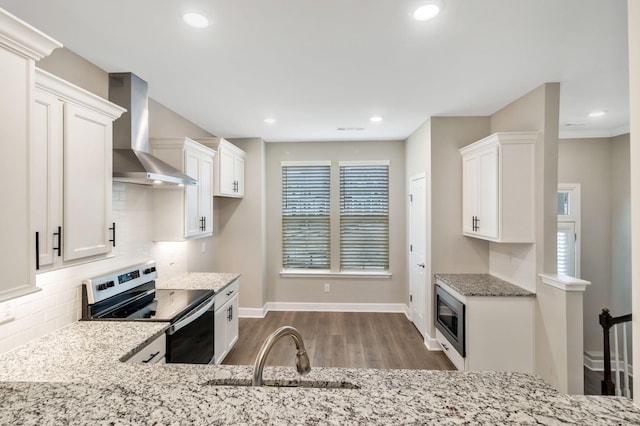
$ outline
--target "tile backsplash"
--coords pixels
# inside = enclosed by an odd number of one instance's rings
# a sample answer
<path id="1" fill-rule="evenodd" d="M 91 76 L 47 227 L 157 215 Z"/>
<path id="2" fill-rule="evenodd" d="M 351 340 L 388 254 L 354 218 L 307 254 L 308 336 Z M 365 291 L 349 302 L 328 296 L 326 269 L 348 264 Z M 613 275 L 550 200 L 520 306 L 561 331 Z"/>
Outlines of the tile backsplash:
<path id="1" fill-rule="evenodd" d="M 36 284 L 42 291 L 0 303 L 0 353 L 6 352 L 37 338 L 77 321 L 81 315 L 81 280 L 116 269 L 151 259 L 156 259 L 159 273 L 159 281 L 169 279 L 187 272 L 187 247 L 185 242 L 167 243 L 155 243 L 151 242 L 152 188 L 143 186 L 113 182 L 113 220 L 117 225 L 117 243 L 109 258 L 80 264 L 48 272 L 39 273 L 36 277 Z"/>

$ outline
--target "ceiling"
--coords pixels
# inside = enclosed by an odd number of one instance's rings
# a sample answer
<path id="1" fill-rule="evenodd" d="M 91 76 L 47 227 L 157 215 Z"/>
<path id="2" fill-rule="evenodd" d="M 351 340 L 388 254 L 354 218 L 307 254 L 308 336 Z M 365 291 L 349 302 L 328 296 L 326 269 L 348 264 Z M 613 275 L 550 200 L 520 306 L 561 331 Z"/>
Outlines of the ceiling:
<path id="1" fill-rule="evenodd" d="M 0 0 L 0 6 L 63 43 L 66 47 L 109 72 L 131 71 L 148 81 L 151 97 L 212 133 L 224 137 L 261 137 L 268 141 L 345 140 L 403 140 L 430 116 L 487 116 L 545 82 L 561 82 L 560 137 L 614 136 L 629 131 L 629 114 L 626 0 L 446 0 L 443 12 L 433 20 L 421 23 L 410 18 L 414 9 L 429 0 L 71 0 Z M 211 21 L 206 29 L 193 29 L 182 22 L 182 14 L 197 10 Z M 587 115 L 594 110 L 608 111 L 604 116 L 591 118 Z M 379 123 L 368 121 L 373 114 L 385 118 Z M 264 118 L 276 118 L 276 124 L 265 123 Z"/>

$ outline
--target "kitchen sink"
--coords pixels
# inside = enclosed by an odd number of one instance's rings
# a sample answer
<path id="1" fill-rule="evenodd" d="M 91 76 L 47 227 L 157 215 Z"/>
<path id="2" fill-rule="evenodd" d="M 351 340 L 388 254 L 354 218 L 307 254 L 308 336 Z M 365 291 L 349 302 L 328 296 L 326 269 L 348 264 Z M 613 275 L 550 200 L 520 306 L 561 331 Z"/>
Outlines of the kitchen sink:
<path id="1" fill-rule="evenodd" d="M 346 381 L 324 381 L 302 380 L 264 380 L 262 386 L 269 387 L 303 388 L 334 389 L 360 389 L 360 386 Z M 214 379 L 203 383 L 202 386 L 242 386 L 251 387 L 252 383 L 250 379 L 225 378 L 221 379 Z"/>

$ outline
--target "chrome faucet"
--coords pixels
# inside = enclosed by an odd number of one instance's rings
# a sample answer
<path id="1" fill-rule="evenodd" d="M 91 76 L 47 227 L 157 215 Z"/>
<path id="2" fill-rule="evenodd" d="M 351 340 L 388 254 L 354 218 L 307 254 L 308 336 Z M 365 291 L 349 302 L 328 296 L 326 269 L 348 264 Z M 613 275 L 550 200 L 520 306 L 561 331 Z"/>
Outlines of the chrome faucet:
<path id="1" fill-rule="evenodd" d="M 311 369 L 310 362 L 304 344 L 303 339 L 299 331 L 295 328 L 291 326 L 283 326 L 272 333 L 264 342 L 259 352 L 254 365 L 252 386 L 262 386 L 262 374 L 266 358 L 277 341 L 281 338 L 288 335 L 292 337 L 296 346 L 296 367 L 299 374 L 302 375 L 307 374 Z"/>

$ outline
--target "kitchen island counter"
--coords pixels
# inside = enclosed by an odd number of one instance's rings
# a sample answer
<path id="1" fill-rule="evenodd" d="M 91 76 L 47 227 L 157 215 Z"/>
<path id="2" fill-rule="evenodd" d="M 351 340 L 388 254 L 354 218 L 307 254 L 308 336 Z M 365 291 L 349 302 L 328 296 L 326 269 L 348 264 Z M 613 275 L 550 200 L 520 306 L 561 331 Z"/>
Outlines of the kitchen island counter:
<path id="1" fill-rule="evenodd" d="M 119 323 L 108 321 L 77 323 L 0 356 L 0 424 L 90 424 L 114 422 L 121 424 L 318 424 L 461 424 L 636 424 L 640 423 L 640 412 L 629 399 L 610 397 L 584 397 L 559 394 L 535 375 L 519 373 L 315 368 L 302 380 L 317 383 L 350 383 L 359 389 L 286 388 L 299 380 L 294 368 L 288 367 L 266 367 L 263 376 L 266 382 L 277 378 L 284 387 L 215 386 L 208 383 L 222 381 L 231 385 L 249 383 L 252 371 L 250 366 L 162 365 L 142 365 L 121 363 L 122 359 L 162 331 L 167 323 Z"/>

